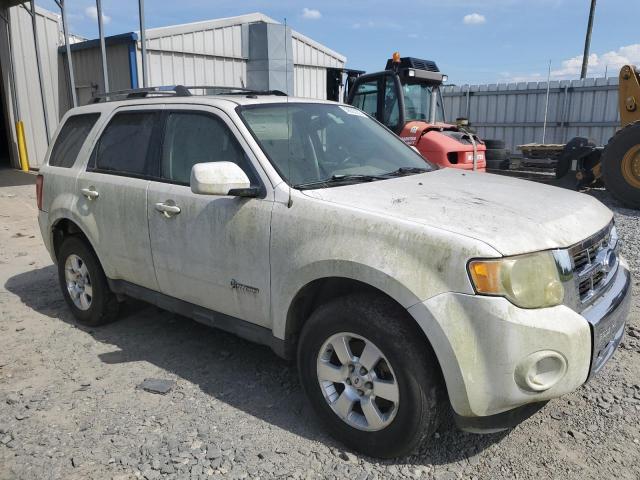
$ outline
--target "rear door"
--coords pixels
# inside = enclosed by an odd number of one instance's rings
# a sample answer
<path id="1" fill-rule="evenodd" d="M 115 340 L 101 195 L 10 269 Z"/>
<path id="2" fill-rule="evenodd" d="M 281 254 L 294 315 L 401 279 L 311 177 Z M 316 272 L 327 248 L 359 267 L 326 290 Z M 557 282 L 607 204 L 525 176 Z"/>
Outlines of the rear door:
<path id="1" fill-rule="evenodd" d="M 269 325 L 270 273 L 269 250 L 271 213 L 273 201 L 249 149 L 226 114 L 216 108 L 172 106 L 164 115 L 163 145 L 157 179 L 150 183 L 148 193 L 148 215 L 153 258 L 160 291 L 173 297 L 234 317 L 265 326 Z M 193 194 L 189 185 L 191 169 L 195 163 L 229 161 L 238 164 L 251 180 L 252 186 L 260 187 L 264 198 L 247 198 Z M 158 209 L 158 205 L 171 205 L 179 208 L 179 213 L 168 214 Z"/>
<path id="2" fill-rule="evenodd" d="M 88 138 L 100 116 L 100 112 L 90 113 L 78 114 L 70 116 L 65 120 L 57 135 L 47 163 L 40 169 L 40 173 L 44 175 L 46 187 L 43 191 L 43 204 L 44 210 L 50 212 L 54 218 L 58 209 L 74 209 L 73 201 L 74 197 L 66 194 L 76 190 L 76 180 L 82 159 L 88 155 L 87 151 L 90 147 Z"/>
<path id="3" fill-rule="evenodd" d="M 121 279 L 154 290 L 158 289 L 152 262 L 147 215 L 146 197 L 147 193 L 150 159 L 157 158 L 160 143 L 158 126 L 161 115 L 158 106 L 119 108 L 111 118 L 94 146 L 86 170 L 79 175 L 77 185 L 79 202 L 77 210 L 87 231 L 89 238 L 97 252 L 107 276 L 112 279 Z"/>

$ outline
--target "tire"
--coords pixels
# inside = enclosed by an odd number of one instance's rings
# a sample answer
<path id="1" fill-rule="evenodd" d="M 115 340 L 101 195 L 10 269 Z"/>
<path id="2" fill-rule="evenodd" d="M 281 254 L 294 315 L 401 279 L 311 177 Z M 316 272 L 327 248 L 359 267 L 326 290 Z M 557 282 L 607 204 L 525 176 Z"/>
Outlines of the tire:
<path id="1" fill-rule="evenodd" d="M 508 153 L 506 149 L 487 149 L 485 152 L 485 158 L 488 160 L 500 160 L 500 161 L 504 160 L 508 158 Z"/>
<path id="2" fill-rule="evenodd" d="M 505 142 L 503 140 L 493 139 L 483 139 L 483 141 L 487 149 L 504 150 L 506 146 Z"/>
<path id="3" fill-rule="evenodd" d="M 508 170 L 509 168 L 509 160 L 495 160 L 491 159 L 486 161 L 486 168 L 493 170 Z"/>
<path id="4" fill-rule="evenodd" d="M 61 245 L 58 257 L 58 273 L 61 290 L 66 302 L 79 323 L 89 326 L 98 326 L 114 321 L 117 317 L 119 306 L 118 300 L 109 287 L 105 275 L 95 254 L 85 241 L 76 236 L 70 236 L 65 239 Z M 72 282 L 73 286 L 68 286 L 67 279 L 67 271 Z M 72 298 L 72 290 L 79 296 Z"/>
<path id="5" fill-rule="evenodd" d="M 627 163 L 626 156 L 634 151 L 637 159 L 640 154 L 640 120 L 628 125 L 616 133 L 609 141 L 602 154 L 602 167 L 604 183 L 608 191 L 619 201 L 625 205 L 632 208 L 640 209 L 640 185 L 636 182 L 640 182 L 640 177 L 638 177 L 637 163 L 634 164 L 635 179 L 630 181 L 623 172 L 623 163 Z M 631 174 L 627 172 L 627 177 Z"/>
<path id="6" fill-rule="evenodd" d="M 333 436 L 352 449 L 374 457 L 391 458 L 410 454 L 429 436 L 435 431 L 448 408 L 443 382 L 437 360 L 430 346 L 405 310 L 385 298 L 369 294 L 355 294 L 333 300 L 317 308 L 305 324 L 299 340 L 297 358 L 301 384 L 314 410 Z M 362 357 L 363 364 L 368 364 L 367 355 L 362 355 L 363 341 L 382 352 L 383 359 L 373 363 L 367 374 L 396 383 L 395 393 L 383 392 L 383 396 L 360 397 L 352 405 L 351 412 L 344 421 L 334 410 L 344 396 L 357 395 L 356 385 L 363 386 L 362 379 L 357 383 L 358 378 L 350 379 L 321 382 L 317 366 L 330 358 L 333 365 L 340 364 L 335 348 L 329 348 L 329 357 L 322 355 L 328 342 L 341 344 L 332 338 L 345 332 L 351 335 L 350 345 L 352 356 L 356 362 L 355 372 L 361 372 L 356 354 Z M 383 427 L 367 420 L 363 408 L 367 398 L 375 402 L 386 418 Z M 340 379 L 350 371 L 346 362 L 340 371 Z M 325 397 L 332 388 L 335 394 L 332 405 Z M 361 422 L 361 428 L 357 428 L 348 422 Z M 397 402 L 388 402 L 385 398 L 397 398 Z"/>

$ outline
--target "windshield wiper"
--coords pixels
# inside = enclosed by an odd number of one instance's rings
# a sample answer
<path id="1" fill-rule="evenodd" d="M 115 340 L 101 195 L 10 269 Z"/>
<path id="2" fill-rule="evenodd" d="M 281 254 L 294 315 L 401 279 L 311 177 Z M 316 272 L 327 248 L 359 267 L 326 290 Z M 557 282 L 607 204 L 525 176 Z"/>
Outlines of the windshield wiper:
<path id="1" fill-rule="evenodd" d="M 326 186 L 334 184 L 344 183 L 371 182 L 369 181 L 379 180 L 387 178 L 387 175 L 382 175 L 348 174 L 336 174 L 331 177 L 326 179 L 304 183 L 294 185 L 294 188 L 301 189 L 308 189 L 321 186 Z"/>
<path id="2" fill-rule="evenodd" d="M 396 176 L 400 176 L 416 174 L 423 173 L 432 171 L 431 169 L 420 167 L 401 167 L 394 171 L 384 174 L 385 177 Z"/>

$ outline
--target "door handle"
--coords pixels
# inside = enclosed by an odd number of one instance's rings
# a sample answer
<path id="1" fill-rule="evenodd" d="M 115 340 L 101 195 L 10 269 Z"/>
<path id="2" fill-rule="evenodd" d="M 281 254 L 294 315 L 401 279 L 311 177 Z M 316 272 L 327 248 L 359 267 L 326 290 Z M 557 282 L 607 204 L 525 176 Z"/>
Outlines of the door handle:
<path id="1" fill-rule="evenodd" d="M 86 197 L 87 199 L 92 200 L 93 200 L 99 197 L 99 192 L 94 189 L 96 188 L 92 186 L 88 188 L 82 188 L 81 191 L 82 195 Z"/>
<path id="2" fill-rule="evenodd" d="M 155 203 L 155 209 L 166 217 L 171 217 L 180 213 L 181 212 L 181 208 L 174 204 L 164 203 Z"/>

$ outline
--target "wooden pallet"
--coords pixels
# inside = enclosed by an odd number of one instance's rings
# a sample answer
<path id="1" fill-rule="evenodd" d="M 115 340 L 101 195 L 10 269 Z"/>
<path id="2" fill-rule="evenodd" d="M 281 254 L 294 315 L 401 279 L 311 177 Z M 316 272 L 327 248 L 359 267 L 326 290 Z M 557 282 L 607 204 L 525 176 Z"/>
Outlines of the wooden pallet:
<path id="1" fill-rule="evenodd" d="M 517 149 L 521 151 L 524 157 L 531 159 L 550 159 L 557 160 L 564 149 L 565 144 L 546 144 L 530 143 L 530 144 L 517 145 Z"/>

